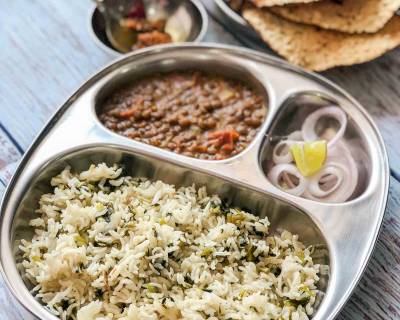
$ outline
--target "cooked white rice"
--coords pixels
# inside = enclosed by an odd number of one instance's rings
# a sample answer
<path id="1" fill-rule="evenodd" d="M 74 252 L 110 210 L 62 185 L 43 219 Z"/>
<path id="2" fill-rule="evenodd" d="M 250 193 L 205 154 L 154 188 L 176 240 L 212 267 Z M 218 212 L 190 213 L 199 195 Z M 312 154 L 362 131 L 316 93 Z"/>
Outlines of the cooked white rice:
<path id="1" fill-rule="evenodd" d="M 237 208 L 226 208 L 217 195 L 208 196 L 205 188 L 186 187 L 178 189 L 162 182 L 120 176 L 123 169 L 100 164 L 80 173 L 72 173 L 68 167 L 50 181 L 54 192 L 42 195 L 40 201 L 39 218 L 29 221 L 36 231 L 32 240 L 22 240 L 20 248 L 25 256 L 22 264 L 26 271 L 26 278 L 34 285 L 33 294 L 43 302 L 50 311 L 62 319 L 97 320 L 121 319 L 126 320 L 163 319 L 308 319 L 312 315 L 317 289 L 319 265 L 314 264 L 310 255 L 311 248 L 305 248 L 296 236 L 287 231 L 274 235 L 268 234 L 268 218 L 261 219 Z"/>

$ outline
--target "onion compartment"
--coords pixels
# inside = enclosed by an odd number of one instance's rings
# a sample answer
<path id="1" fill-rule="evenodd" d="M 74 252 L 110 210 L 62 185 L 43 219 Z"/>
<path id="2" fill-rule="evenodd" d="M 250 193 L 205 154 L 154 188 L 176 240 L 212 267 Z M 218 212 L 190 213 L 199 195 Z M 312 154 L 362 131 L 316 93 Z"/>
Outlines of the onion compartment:
<path id="1" fill-rule="evenodd" d="M 267 179 L 276 187 L 290 194 L 315 201 L 327 203 L 342 203 L 358 198 L 367 188 L 370 179 L 371 169 L 371 159 L 361 129 L 348 113 L 343 109 L 339 102 L 322 93 L 309 91 L 293 94 L 284 101 L 265 136 L 260 153 L 260 162 Z M 325 157 L 321 168 L 309 175 L 303 173 L 293 154 L 293 145 L 297 145 L 302 150 L 314 142 L 323 140 L 326 145 Z M 314 154 L 307 156 L 304 150 L 301 154 L 310 164 Z"/>

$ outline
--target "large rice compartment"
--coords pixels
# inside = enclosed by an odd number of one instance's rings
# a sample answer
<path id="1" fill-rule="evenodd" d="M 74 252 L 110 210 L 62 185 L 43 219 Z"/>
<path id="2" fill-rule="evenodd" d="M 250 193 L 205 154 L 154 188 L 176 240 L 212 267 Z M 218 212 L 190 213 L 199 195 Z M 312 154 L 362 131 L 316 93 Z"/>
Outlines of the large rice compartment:
<path id="1" fill-rule="evenodd" d="M 326 290 L 329 274 L 329 254 L 326 242 L 320 231 L 310 217 L 298 209 L 271 197 L 204 174 L 158 160 L 137 155 L 115 148 L 93 147 L 68 154 L 53 162 L 38 175 L 23 199 L 15 219 L 16 262 L 27 285 L 48 310 L 64 319 L 69 319 L 76 315 L 78 320 L 101 319 L 237 319 L 268 316 L 272 319 L 289 319 L 291 315 L 300 319 L 312 317 Z M 33 236 L 32 229 L 38 230 Z M 40 203 L 39 210 L 33 213 Z"/>

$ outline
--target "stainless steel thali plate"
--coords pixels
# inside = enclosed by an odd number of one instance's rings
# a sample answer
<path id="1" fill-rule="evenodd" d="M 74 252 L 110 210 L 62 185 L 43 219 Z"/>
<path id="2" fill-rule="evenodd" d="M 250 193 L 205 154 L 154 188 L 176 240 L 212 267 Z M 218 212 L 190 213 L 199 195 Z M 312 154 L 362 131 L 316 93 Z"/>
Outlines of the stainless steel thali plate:
<path id="1" fill-rule="evenodd" d="M 17 264 L 20 259 L 18 252 L 18 240 L 32 235 L 27 225 L 40 195 L 45 192 L 50 178 L 68 164 L 76 170 L 84 169 L 91 163 L 122 163 L 130 170 L 130 174 L 144 176 L 180 185 L 196 184 L 206 185 L 211 192 L 215 192 L 232 203 L 269 217 L 272 229 L 284 228 L 299 235 L 301 241 L 317 246 L 315 261 L 329 265 L 330 273 L 320 280 L 320 288 L 325 294 L 313 319 L 324 320 L 333 319 L 344 305 L 363 273 L 375 243 L 384 214 L 388 191 L 389 171 L 386 153 L 382 139 L 376 127 L 364 109 L 344 91 L 320 76 L 306 72 L 282 61 L 254 51 L 236 47 L 211 44 L 183 44 L 178 46 L 168 45 L 142 50 L 125 56 L 103 69 L 85 83 L 57 112 L 41 132 L 22 160 L 6 191 L 1 208 L 0 233 L 0 258 L 2 273 L 9 288 L 20 303 L 40 319 L 56 319 L 29 293 L 29 285 L 25 283 Z M 229 77 L 240 78 L 258 87 L 266 95 L 268 102 L 268 112 L 264 123 L 252 143 L 241 153 L 229 159 L 218 161 L 201 160 L 180 155 L 132 140 L 113 133 L 104 127 L 97 118 L 96 107 L 106 95 L 127 81 L 156 72 L 193 69 L 211 70 Z M 333 101 L 347 113 L 350 120 L 346 138 L 355 142 L 360 148 L 364 164 L 361 182 L 353 200 L 338 204 L 327 204 L 296 197 L 274 187 L 267 179 L 261 165 L 269 150 L 267 138 L 282 126 L 284 121 L 297 121 L 291 116 L 294 109 L 322 106 Z"/>

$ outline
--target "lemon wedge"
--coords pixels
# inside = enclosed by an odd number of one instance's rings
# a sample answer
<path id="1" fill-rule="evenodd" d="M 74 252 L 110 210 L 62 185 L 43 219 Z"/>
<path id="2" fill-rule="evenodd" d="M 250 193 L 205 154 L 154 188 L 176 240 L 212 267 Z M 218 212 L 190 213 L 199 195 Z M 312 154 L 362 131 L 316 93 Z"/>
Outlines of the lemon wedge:
<path id="1" fill-rule="evenodd" d="M 302 175 L 306 177 L 310 176 L 316 173 L 321 169 L 325 162 L 327 155 L 327 142 L 324 140 L 317 141 L 309 142 L 296 143 L 290 146 L 290 150 L 291 152 L 297 167 Z"/>

